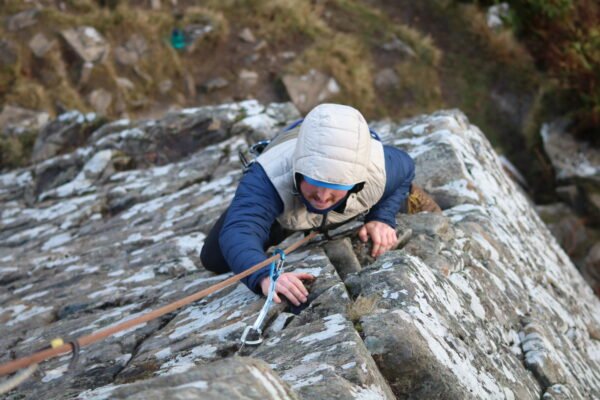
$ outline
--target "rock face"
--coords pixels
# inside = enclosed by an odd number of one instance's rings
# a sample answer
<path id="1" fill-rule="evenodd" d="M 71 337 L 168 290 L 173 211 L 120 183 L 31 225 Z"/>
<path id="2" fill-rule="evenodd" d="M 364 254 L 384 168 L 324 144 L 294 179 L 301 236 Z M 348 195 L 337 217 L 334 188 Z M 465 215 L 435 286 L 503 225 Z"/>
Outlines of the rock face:
<path id="1" fill-rule="evenodd" d="M 557 195 L 573 209 L 572 215 L 578 214 L 581 221 L 585 221 L 584 237 L 589 237 L 579 247 L 570 243 L 563 247 L 569 254 L 583 275 L 587 277 L 596 294 L 600 296 L 600 268 L 595 260 L 593 247 L 600 237 L 600 179 L 600 151 L 594 148 L 587 143 L 578 141 L 565 132 L 569 122 L 565 120 L 558 120 L 543 125 L 541 134 L 545 150 L 554 168 L 558 185 L 556 189 Z M 554 232 L 558 229 L 564 232 L 558 235 L 563 245 L 565 236 L 572 242 L 581 235 L 581 226 L 576 229 L 564 229 L 564 220 L 557 223 L 557 217 L 566 213 L 560 212 L 555 214 L 550 218 L 544 218 Z"/>
<path id="2" fill-rule="evenodd" d="M 403 247 L 374 260 L 364 255 L 352 229 L 336 229 L 337 245 L 321 238 L 289 255 L 286 268 L 318 276 L 310 288 L 309 306 L 300 312 L 282 304 L 270 308 L 261 345 L 239 348 L 239 339 L 245 327 L 255 321 L 264 300 L 242 285 L 232 286 L 174 312 L 81 349 L 77 366 L 69 371 L 69 355 L 46 361 L 31 379 L 8 394 L 7 398 L 71 398 L 75 399 L 152 398 L 449 399 L 575 399 L 600 397 L 600 303 L 518 188 L 507 178 L 487 139 L 459 111 L 443 111 L 398 124 L 387 122 L 372 123 L 384 142 L 407 150 L 417 163 L 417 183 L 433 195 L 444 210 L 442 214 L 397 215 Z M 299 115 L 290 105 L 249 102 L 184 110 L 155 121 L 117 121 L 97 127 L 76 152 L 44 156 L 32 167 L 0 175 L 0 322 L 2 326 L 0 362 L 22 357 L 47 345 L 52 338 L 73 339 L 160 307 L 225 279 L 203 269 L 199 257 L 205 235 L 230 202 L 242 173 L 236 152 L 249 146 L 255 138 L 273 134 Z M 49 123 L 55 133 L 75 128 L 73 116 Z"/>

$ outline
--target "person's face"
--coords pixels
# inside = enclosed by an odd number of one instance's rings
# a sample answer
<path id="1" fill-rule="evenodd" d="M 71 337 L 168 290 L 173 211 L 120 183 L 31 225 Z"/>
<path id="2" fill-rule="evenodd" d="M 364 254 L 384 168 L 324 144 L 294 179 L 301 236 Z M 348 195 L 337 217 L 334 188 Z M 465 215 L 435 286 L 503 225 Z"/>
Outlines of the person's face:
<path id="1" fill-rule="evenodd" d="M 328 208 L 334 205 L 345 197 L 348 191 L 344 190 L 337 190 L 313 185 L 303 180 L 300 183 L 300 190 L 305 199 L 316 209 L 323 210 Z"/>

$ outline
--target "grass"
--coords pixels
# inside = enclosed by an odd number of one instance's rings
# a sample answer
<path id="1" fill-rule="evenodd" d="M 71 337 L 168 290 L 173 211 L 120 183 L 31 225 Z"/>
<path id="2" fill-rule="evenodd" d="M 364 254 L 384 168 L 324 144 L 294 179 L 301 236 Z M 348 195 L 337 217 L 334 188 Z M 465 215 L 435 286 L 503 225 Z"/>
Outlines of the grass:
<path id="1" fill-rule="evenodd" d="M 20 134 L 17 136 L 0 136 L 0 169 L 5 168 L 16 168 L 24 166 L 28 164 L 31 156 L 34 143 L 38 133 L 33 131 L 29 131 Z"/>
<path id="2" fill-rule="evenodd" d="M 332 100 L 346 103 L 355 107 L 365 113 L 373 112 L 376 102 L 375 92 L 372 84 L 373 78 L 372 73 L 373 67 L 368 48 L 353 36 L 346 34 L 335 34 L 331 37 L 314 43 L 310 46 L 285 71 L 295 74 L 303 74 L 314 68 L 332 76 L 338 83 L 342 89 L 338 98 Z"/>
<path id="3" fill-rule="evenodd" d="M 377 296 L 373 296 L 365 297 L 359 296 L 352 304 L 348 306 L 347 314 L 349 319 L 355 324 L 359 321 L 361 317 L 372 313 L 376 308 L 379 300 Z"/>
<path id="4" fill-rule="evenodd" d="M 286 73 L 303 74 L 314 68 L 334 77 L 342 92 L 330 101 L 349 104 L 361 110 L 368 119 L 387 117 L 398 119 L 444 108 L 459 108 L 488 135 L 494 144 L 508 152 L 515 148 L 522 152 L 522 140 L 519 127 L 511 126 L 499 113 L 489 95 L 498 83 L 508 92 L 536 92 L 537 78 L 530 58 L 509 31 L 493 32 L 487 28 L 484 14 L 474 6 L 459 5 L 450 0 L 415 2 L 401 1 L 397 4 L 383 1 L 325 0 L 314 2 L 291 0 L 206 0 L 199 6 L 186 7 L 179 15 L 166 11 L 167 5 L 160 11 L 137 7 L 128 2 L 115 1 L 112 8 L 102 8 L 93 0 L 66 1 L 68 12 L 45 6 L 38 15 L 38 24 L 19 33 L 0 32 L 21 47 L 18 66 L 0 71 L 0 89 L 6 102 L 55 114 L 57 106 L 87 110 L 86 98 L 94 89 L 103 88 L 124 102 L 126 112 L 134 113 L 151 107 L 153 101 L 174 103 L 185 96 L 185 75 L 193 73 L 198 84 L 218 73 L 235 80 L 244 56 L 226 53 L 247 45 L 240 42 L 236 34 L 247 26 L 259 40 L 267 41 L 267 55 L 289 50 L 298 53 L 294 60 L 268 64 L 263 57 L 253 68 L 269 70 L 266 82 Z M 66 59 L 63 51 L 52 52 L 44 62 L 52 66 L 44 68 L 28 52 L 26 35 L 40 30 L 50 39 L 59 37 L 60 30 L 78 26 L 93 26 L 106 38 L 112 49 L 108 61 L 95 67 L 88 85 L 77 87 L 79 71 L 74 60 Z M 169 44 L 171 29 L 192 24 L 210 24 L 215 28 L 188 51 L 175 51 Z M 146 39 L 148 50 L 135 69 L 116 63 L 113 50 L 126 43 L 134 32 Z M 400 79 L 395 87 L 375 89 L 374 78 L 381 68 L 392 68 Z M 398 38 L 412 49 L 414 56 L 382 50 L 382 44 Z M 19 1 L 3 0 L 0 13 L 3 17 L 30 7 Z M 126 78 L 134 84 L 134 88 L 125 90 L 115 85 L 118 77 Z M 168 79 L 174 83 L 168 94 L 159 94 L 159 84 Z M 526 117 L 533 138 L 539 116 Z M 72 74 L 66 77 L 58 73 L 62 62 Z M 540 100 L 531 110 L 542 109 L 546 103 Z M 230 87 L 232 98 L 237 95 L 233 83 Z M 415 16 L 428 22 L 421 26 Z M 422 34 L 427 30 L 432 36 Z"/>
<path id="5" fill-rule="evenodd" d="M 52 100 L 45 88 L 40 84 L 33 80 L 27 79 L 19 79 L 6 96 L 6 103 L 20 106 L 20 107 L 37 110 L 47 110 L 52 108 Z"/>
<path id="6" fill-rule="evenodd" d="M 444 107 L 444 103 L 441 91 L 441 85 L 438 71 L 430 65 L 416 61 L 403 61 L 396 64 L 395 70 L 400 78 L 400 82 L 397 88 L 394 89 L 392 93 L 387 94 L 386 103 L 388 106 L 388 112 L 394 115 L 398 118 L 405 118 L 427 112 L 432 112 Z"/>
<path id="7" fill-rule="evenodd" d="M 251 28 L 258 38 L 263 38 L 271 42 L 286 41 L 291 38 L 295 40 L 300 36 L 316 39 L 329 32 L 326 24 L 318 15 L 319 6 L 307 1 L 287 0 L 208 0 L 202 3 L 205 8 L 220 12 L 230 21 L 235 21 L 235 26 L 230 27 L 236 31 L 238 31 L 245 27 Z"/>

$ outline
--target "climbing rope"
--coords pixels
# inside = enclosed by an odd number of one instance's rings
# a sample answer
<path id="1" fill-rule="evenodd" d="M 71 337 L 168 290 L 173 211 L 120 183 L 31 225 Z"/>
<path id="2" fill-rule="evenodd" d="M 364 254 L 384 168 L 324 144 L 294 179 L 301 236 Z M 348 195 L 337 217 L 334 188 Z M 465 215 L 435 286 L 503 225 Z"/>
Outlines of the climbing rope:
<path id="1" fill-rule="evenodd" d="M 318 232 L 312 232 L 306 236 L 292 244 L 283 251 L 279 250 L 274 255 L 242 272 L 205 289 L 133 319 L 125 321 L 113 326 L 76 339 L 66 343 L 61 339 L 55 339 L 49 348 L 39 351 L 29 356 L 20 358 L 0 365 L 0 376 L 8 375 L 21 369 L 35 365 L 41 362 L 60 355 L 72 352 L 74 356 L 70 363 L 71 367 L 77 360 L 77 355 L 80 348 L 99 341 L 116 333 L 130 329 L 135 326 L 151 321 L 229 286 L 235 283 L 266 266 L 279 260 L 280 267 L 282 267 L 285 256 L 308 242 L 316 236 Z M 36 369 L 32 369 L 28 376 L 26 371 L 22 372 L 24 377 L 17 385 L 29 377 Z M 18 374 L 9 384 L 14 384 L 14 380 L 22 374 Z M 4 383 L 1 388 L 8 383 Z"/>

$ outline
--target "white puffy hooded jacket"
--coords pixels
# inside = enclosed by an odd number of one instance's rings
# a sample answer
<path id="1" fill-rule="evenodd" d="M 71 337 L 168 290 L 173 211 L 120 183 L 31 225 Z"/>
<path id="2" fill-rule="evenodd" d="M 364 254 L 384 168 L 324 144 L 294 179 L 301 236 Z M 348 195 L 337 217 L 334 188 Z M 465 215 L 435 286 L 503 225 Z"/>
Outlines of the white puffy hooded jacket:
<path id="1" fill-rule="evenodd" d="M 257 159 L 276 189 L 284 205 L 284 212 L 276 219 L 284 228 L 292 230 L 303 230 L 319 227 L 323 221 L 323 215 L 308 212 L 299 196 L 296 186 L 295 174 L 298 173 L 323 182 L 345 185 L 365 184 L 360 191 L 349 195 L 343 214 L 331 210 L 327 215 L 327 224 L 341 223 L 369 210 L 374 205 L 380 200 L 384 192 L 386 177 L 384 156 L 382 143 L 371 136 L 367 123 L 359 111 L 349 106 L 333 104 L 323 104 L 316 107 L 306 116 L 301 125 L 277 137 Z"/>

